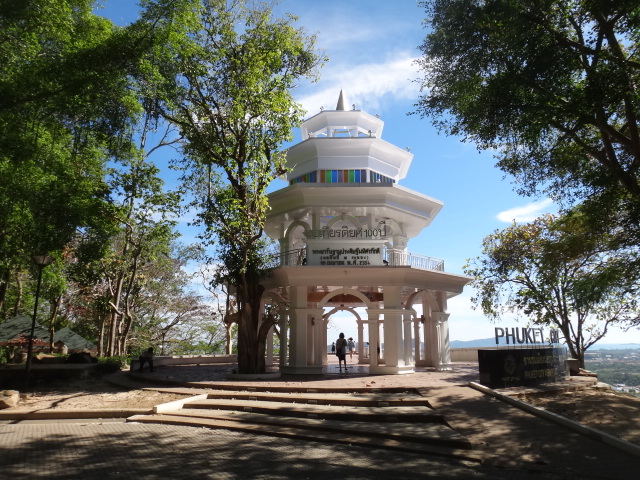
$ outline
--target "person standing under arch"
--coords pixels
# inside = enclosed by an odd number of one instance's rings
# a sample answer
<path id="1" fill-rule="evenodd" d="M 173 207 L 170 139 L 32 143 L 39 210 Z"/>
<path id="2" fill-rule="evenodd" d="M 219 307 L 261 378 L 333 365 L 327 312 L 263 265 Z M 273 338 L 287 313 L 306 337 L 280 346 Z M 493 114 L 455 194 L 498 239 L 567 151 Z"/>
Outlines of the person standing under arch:
<path id="1" fill-rule="evenodd" d="M 336 345 L 336 354 L 338 358 L 339 362 L 339 367 L 341 373 L 342 371 L 342 364 L 344 361 L 345 372 L 347 372 L 346 357 L 347 341 L 345 338 L 344 333 L 339 333 L 339 337 L 335 343 Z"/>
<path id="2" fill-rule="evenodd" d="M 356 345 L 352 337 L 349 337 L 347 344 L 350 357 L 351 361 L 353 358 L 353 354 L 354 354 L 356 349 Z"/>

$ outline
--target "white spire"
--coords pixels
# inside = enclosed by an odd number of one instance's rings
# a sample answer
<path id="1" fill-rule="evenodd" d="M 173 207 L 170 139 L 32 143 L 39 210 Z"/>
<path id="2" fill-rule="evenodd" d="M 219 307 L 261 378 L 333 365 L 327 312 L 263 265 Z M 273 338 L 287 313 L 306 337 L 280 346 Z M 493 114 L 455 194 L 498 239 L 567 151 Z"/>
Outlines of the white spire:
<path id="1" fill-rule="evenodd" d="M 341 111 L 346 111 L 344 97 L 342 89 L 341 89 L 338 101 L 336 108 L 336 110 Z"/>

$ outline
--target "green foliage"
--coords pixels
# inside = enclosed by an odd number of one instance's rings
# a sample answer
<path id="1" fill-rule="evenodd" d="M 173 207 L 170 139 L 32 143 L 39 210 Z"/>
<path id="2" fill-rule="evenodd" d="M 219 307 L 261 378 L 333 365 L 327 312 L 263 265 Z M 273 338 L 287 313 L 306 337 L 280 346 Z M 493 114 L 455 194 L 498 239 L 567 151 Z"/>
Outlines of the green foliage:
<path id="1" fill-rule="evenodd" d="M 93 0 L 0 1 L 0 232 L 0 311 L 6 316 L 33 306 L 31 254 L 50 253 L 57 261 L 44 271 L 40 317 L 60 311 L 54 326 L 68 325 L 87 338 L 98 343 L 101 353 L 113 354 L 188 339 L 205 351 L 219 349 L 219 327 L 200 297 L 186 288 L 189 279 L 181 269 L 188 256 L 176 248 L 173 220 L 180 209 L 180 192 L 166 192 L 148 155 L 155 149 L 182 141 L 193 173 L 191 186 L 201 208 L 207 243 L 217 242 L 225 267 L 219 278 L 238 285 L 245 305 L 253 301 L 252 322 L 257 319 L 262 276 L 267 269 L 262 232 L 267 205 L 266 188 L 283 170 L 283 155 L 276 151 L 303 117 L 289 91 L 301 77 L 314 77 L 316 67 L 324 60 L 314 52 L 314 39 L 293 27 L 293 18 L 272 19 L 269 9 L 249 9 L 241 2 L 186 0 L 143 0 L 140 20 L 122 29 L 93 13 Z M 168 118 L 180 131 L 157 133 Z M 212 179 L 203 195 L 199 181 Z"/>
<path id="2" fill-rule="evenodd" d="M 640 240 L 638 228 L 640 217 L 640 133 L 639 129 L 640 99 L 636 88 L 640 80 L 640 8 L 636 1 L 546 0 L 523 2 L 504 0 L 433 0 L 420 3 L 427 8 L 427 26 L 430 30 L 421 48 L 424 56 L 418 61 L 425 75 L 422 84 L 424 94 L 416 106 L 420 115 L 431 116 L 440 128 L 474 142 L 481 148 L 495 150 L 499 168 L 515 178 L 522 194 L 543 193 L 568 204 L 576 200 L 592 202 L 591 208 L 585 209 L 595 222 L 607 219 L 612 224 L 631 228 L 624 235 L 634 234 L 630 242 L 637 245 Z"/>
<path id="3" fill-rule="evenodd" d="M 640 288 L 637 249 L 614 249 L 606 236 L 593 235 L 583 224 L 579 215 L 558 218 L 548 215 L 529 224 L 512 226 L 502 231 L 497 231 L 484 239 L 482 256 L 472 260 L 465 268 L 466 273 L 474 277 L 472 284 L 478 295 L 471 300 L 490 318 L 496 320 L 506 313 L 521 315 L 534 324 L 555 326 L 562 332 L 572 357 L 580 360 L 583 367 L 585 350 L 605 336 L 610 324 L 636 324 L 640 315 Z"/>
<path id="4" fill-rule="evenodd" d="M 99 374 L 107 374 L 114 373 L 119 371 L 123 368 L 128 366 L 130 362 L 129 356 L 112 356 L 110 357 L 98 357 L 98 364 L 96 365 L 96 369 Z"/>
<path id="5" fill-rule="evenodd" d="M 635 395 L 640 395 L 640 372 L 637 370 L 640 362 L 640 350 L 636 349 L 600 349 L 586 356 L 585 361 L 585 365 L 588 370 L 598 373 L 598 380 L 611 385 L 622 384 L 631 387 L 635 386 L 638 390 Z"/>
<path id="6" fill-rule="evenodd" d="M 3 303 L 8 284 L 15 273 L 27 268 L 32 254 L 61 252 L 79 230 L 89 228 L 109 231 L 112 227 L 109 188 L 104 179 L 106 161 L 130 156 L 135 150 L 132 141 L 132 130 L 143 110 L 131 82 L 139 75 L 139 60 L 149 49 L 151 36 L 136 27 L 118 29 L 109 21 L 93 14 L 94 0 L 40 1 L 3 1 L 0 15 L 0 64 L 4 65 L 0 72 L 0 209 L 4 213 L 0 218 L 0 307 Z"/>
<path id="7" fill-rule="evenodd" d="M 173 103 L 166 102 L 164 115 L 179 128 L 185 140 L 184 151 L 191 163 L 186 166 L 189 171 L 185 176 L 191 183 L 194 192 L 202 192 L 195 203 L 201 210 L 200 221 L 206 228 L 203 238 L 208 242 L 217 242 L 219 258 L 224 265 L 217 278 L 235 286 L 239 309 L 242 313 L 239 332 L 239 362 L 241 371 L 247 373 L 264 372 L 264 356 L 261 352 L 269 325 L 258 328 L 260 299 L 264 290 L 260 283 L 266 272 L 263 250 L 265 243 L 262 239 L 264 223 L 268 207 L 265 190 L 273 180 L 284 173 L 284 154 L 276 152 L 281 144 L 291 138 L 293 128 L 301 122 L 303 114 L 301 107 L 294 102 L 290 91 L 302 77 L 315 78 L 315 69 L 325 60 L 314 52 L 314 39 L 292 25 L 294 18 L 274 19 L 270 10 L 264 5 L 256 9 L 248 8 L 244 2 L 235 2 L 230 9 L 226 1 L 216 0 L 205 3 L 199 11 L 201 24 L 190 33 L 191 44 L 175 52 L 176 71 L 182 72 L 176 83 L 182 87 Z"/>

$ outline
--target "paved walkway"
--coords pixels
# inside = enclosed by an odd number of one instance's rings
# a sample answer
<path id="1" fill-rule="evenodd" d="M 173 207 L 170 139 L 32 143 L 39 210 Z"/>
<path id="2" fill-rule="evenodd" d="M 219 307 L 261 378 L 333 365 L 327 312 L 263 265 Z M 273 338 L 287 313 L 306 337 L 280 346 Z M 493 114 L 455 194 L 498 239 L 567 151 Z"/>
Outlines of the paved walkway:
<path id="1" fill-rule="evenodd" d="M 110 423 L 53 423 L 0 425 L 0 477 L 16 479 L 108 479 L 112 478 L 171 479 L 325 479 L 334 477 L 348 479 L 480 478 L 485 479 L 635 479 L 640 477 L 640 458 L 558 425 L 539 418 L 469 387 L 468 381 L 477 381 L 477 364 L 455 364 L 451 372 L 420 371 L 414 374 L 390 376 L 369 376 L 362 373 L 332 374 L 305 377 L 286 376 L 279 379 L 249 382 L 227 381 L 226 377 L 233 365 L 179 366 L 158 368 L 154 373 L 135 374 L 133 378 L 121 376 L 122 380 L 141 386 L 158 383 L 203 388 L 265 387 L 283 389 L 349 390 L 382 388 L 419 389 L 435 409 L 444 414 L 453 428 L 470 440 L 483 457 L 481 464 L 454 458 L 278 438 L 218 430 L 158 425 Z"/>

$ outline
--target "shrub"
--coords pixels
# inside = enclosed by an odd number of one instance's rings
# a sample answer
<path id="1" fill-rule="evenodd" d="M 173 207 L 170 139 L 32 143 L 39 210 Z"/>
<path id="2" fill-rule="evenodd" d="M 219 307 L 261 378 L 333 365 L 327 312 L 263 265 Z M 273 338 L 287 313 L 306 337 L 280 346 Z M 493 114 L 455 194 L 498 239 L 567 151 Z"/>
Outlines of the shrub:
<path id="1" fill-rule="evenodd" d="M 129 364 L 129 357 L 125 355 L 126 356 L 99 357 L 98 360 L 98 364 L 96 370 L 101 374 L 115 373 L 125 367 Z"/>

